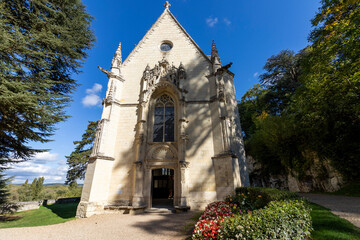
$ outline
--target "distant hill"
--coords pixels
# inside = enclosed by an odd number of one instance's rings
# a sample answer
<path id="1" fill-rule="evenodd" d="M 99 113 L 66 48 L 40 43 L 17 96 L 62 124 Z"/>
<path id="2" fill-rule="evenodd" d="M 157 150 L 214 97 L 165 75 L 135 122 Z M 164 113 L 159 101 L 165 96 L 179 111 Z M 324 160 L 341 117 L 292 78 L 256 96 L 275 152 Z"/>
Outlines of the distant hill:
<path id="1" fill-rule="evenodd" d="M 51 186 L 58 185 L 67 186 L 65 184 L 59 183 L 49 183 L 45 184 L 42 185 L 46 186 Z M 82 187 L 83 185 L 84 184 L 79 184 L 77 185 Z"/>
<path id="2" fill-rule="evenodd" d="M 67 186 L 65 184 L 61 183 L 46 183 L 48 184 L 43 184 L 43 186 L 58 186 L 56 185 L 61 186 Z M 16 186 L 20 186 L 23 184 L 10 184 Z M 79 187 L 81 187 L 84 185 L 82 184 L 78 184 Z M 31 184 L 30 182 L 29 184 Z"/>

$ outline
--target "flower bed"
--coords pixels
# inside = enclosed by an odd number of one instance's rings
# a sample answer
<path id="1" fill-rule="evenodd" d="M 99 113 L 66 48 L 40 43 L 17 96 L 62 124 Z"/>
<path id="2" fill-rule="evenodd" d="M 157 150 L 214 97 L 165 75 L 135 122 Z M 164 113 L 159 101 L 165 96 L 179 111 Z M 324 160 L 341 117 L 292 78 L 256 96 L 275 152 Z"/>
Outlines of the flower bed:
<path id="1" fill-rule="evenodd" d="M 222 220 L 223 222 L 223 218 L 221 218 L 212 220 L 207 219 L 199 220 L 196 224 L 193 232 L 192 239 L 218 239 L 219 229 L 220 231 L 220 224 Z"/>
<path id="2" fill-rule="evenodd" d="M 197 223 L 196 222 L 195 228 L 193 234 L 193 239 L 216 239 L 218 235 L 220 227 L 220 223 L 227 217 L 233 216 L 230 205 L 223 201 L 218 201 L 209 204 L 206 208 L 204 212 Z"/>
<path id="3" fill-rule="evenodd" d="M 238 188 L 233 194 L 228 196 L 224 201 L 213 202 L 208 205 L 197 223 L 193 232 L 192 239 L 302 239 L 310 235 L 311 225 L 310 210 L 305 202 L 294 193 L 274 189 L 258 188 Z"/>
<path id="4" fill-rule="evenodd" d="M 223 218 L 225 217 L 232 216 L 231 206 L 227 203 L 223 201 L 218 201 L 211 203 L 206 207 L 204 212 L 200 218 L 200 220 L 208 219 L 209 220 L 215 220 L 219 218 Z"/>

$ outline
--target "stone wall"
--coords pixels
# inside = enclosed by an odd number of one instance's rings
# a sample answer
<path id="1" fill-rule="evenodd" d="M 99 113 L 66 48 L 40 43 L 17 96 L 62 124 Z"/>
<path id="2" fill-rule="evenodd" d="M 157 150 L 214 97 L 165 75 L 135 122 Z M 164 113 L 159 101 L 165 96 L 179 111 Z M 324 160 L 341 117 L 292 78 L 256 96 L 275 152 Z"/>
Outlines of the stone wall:
<path id="1" fill-rule="evenodd" d="M 31 210 L 35 209 L 39 209 L 40 205 L 42 205 L 42 201 L 31 201 L 27 202 L 19 202 L 15 204 L 18 206 L 17 212 Z"/>
<path id="2" fill-rule="evenodd" d="M 31 210 L 35 209 L 39 209 L 41 205 L 45 205 L 44 206 L 52 204 L 58 204 L 75 203 L 80 201 L 80 197 L 75 197 L 71 198 L 65 198 L 53 199 L 49 199 L 36 201 L 18 202 L 13 204 L 16 204 L 18 208 L 17 208 L 16 212 Z"/>
<path id="3" fill-rule="evenodd" d="M 311 165 L 304 175 L 306 175 L 300 179 L 296 173 L 290 171 L 289 173 L 285 174 L 280 174 L 276 175 L 270 174 L 265 174 L 262 170 L 262 165 L 253 158 L 251 156 L 247 156 L 247 162 L 249 169 L 249 171 L 251 186 L 277 188 L 277 189 L 288 190 L 294 192 L 305 192 L 316 191 L 333 192 L 339 189 L 342 185 L 344 181 L 341 175 L 331 166 L 329 161 L 322 161 L 320 162 L 318 158 L 314 157 Z"/>

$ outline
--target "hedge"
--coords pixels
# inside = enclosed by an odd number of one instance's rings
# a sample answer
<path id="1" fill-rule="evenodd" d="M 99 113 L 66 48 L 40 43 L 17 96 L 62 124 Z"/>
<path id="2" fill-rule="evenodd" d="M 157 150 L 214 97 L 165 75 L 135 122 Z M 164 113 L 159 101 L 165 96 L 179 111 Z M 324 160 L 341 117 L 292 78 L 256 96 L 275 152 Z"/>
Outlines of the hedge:
<path id="1" fill-rule="evenodd" d="M 268 188 L 252 187 L 240 187 L 235 190 L 234 194 L 228 196 L 228 197 L 224 200 L 230 204 L 236 205 L 239 211 L 246 211 L 250 210 L 251 211 L 265 207 L 269 202 L 278 200 L 293 199 L 300 199 L 297 193 L 286 191 L 281 191 L 277 189 Z"/>
<path id="2" fill-rule="evenodd" d="M 208 205 L 204 213 L 200 218 L 195 227 L 192 237 L 192 239 L 304 239 L 309 236 L 312 229 L 311 224 L 310 209 L 306 201 L 302 199 L 295 193 L 275 189 L 251 187 L 242 187 L 236 189 L 234 193 L 226 198 L 225 201 L 214 202 Z"/>
<path id="3" fill-rule="evenodd" d="M 256 210 L 248 214 L 239 214 L 232 217 L 226 218 L 221 222 L 218 234 L 217 239 L 295 239 L 293 240 L 304 239 L 310 236 L 310 231 L 312 230 L 311 223 L 310 210 L 303 201 L 293 200 L 285 200 L 283 201 L 272 201 L 263 209 Z"/>
<path id="4" fill-rule="evenodd" d="M 235 189 L 235 193 L 244 193 L 250 195 L 258 195 L 260 194 L 269 198 L 269 201 L 279 200 L 294 199 L 299 199 L 299 195 L 296 193 L 288 191 L 275 189 L 276 188 L 270 188 L 252 187 L 240 187 Z"/>

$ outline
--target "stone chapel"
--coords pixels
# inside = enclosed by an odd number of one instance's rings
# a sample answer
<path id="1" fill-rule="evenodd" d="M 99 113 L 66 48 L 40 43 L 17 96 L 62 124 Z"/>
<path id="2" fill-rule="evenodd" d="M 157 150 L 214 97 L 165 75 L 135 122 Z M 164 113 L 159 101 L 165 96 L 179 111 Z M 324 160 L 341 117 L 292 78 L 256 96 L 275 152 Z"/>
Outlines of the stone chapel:
<path id="1" fill-rule="evenodd" d="M 223 199 L 237 187 L 249 185 L 249 181 L 233 79 L 234 75 L 229 69 L 232 63 L 223 66 L 214 42 L 212 44 L 211 55 L 206 55 L 189 35 L 169 10 L 170 4 L 166 2 L 164 11 L 124 61 L 122 61 L 121 44 L 117 48 L 109 71 L 99 67 L 109 78 L 106 95 L 103 101 L 103 113 L 97 129 L 92 153 L 89 159 L 80 203 L 77 210 L 77 217 L 86 217 L 111 211 L 135 212 L 154 207 L 158 204 L 167 204 L 176 210 L 199 209 L 203 208 L 210 202 Z"/>

